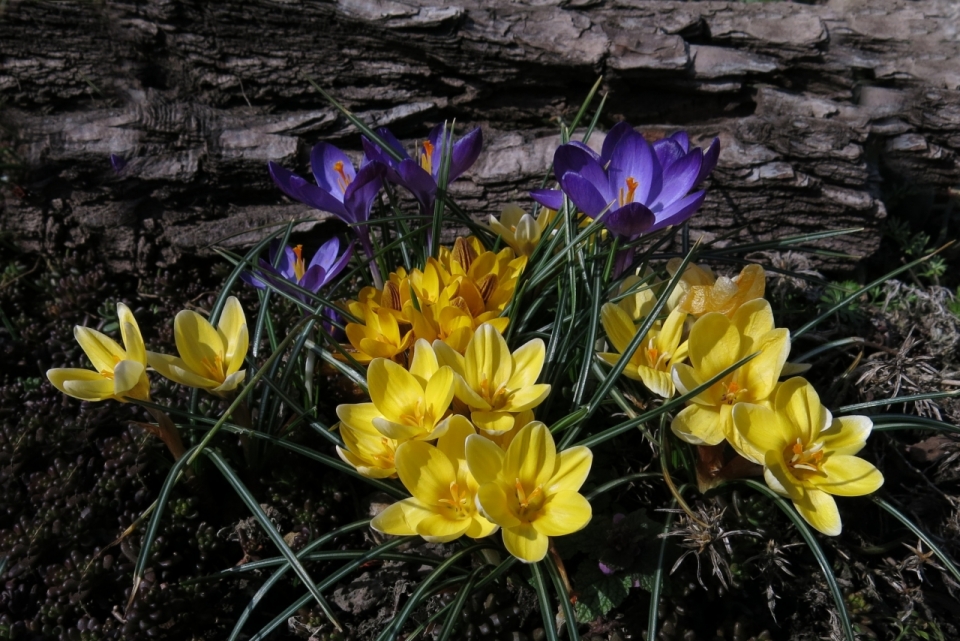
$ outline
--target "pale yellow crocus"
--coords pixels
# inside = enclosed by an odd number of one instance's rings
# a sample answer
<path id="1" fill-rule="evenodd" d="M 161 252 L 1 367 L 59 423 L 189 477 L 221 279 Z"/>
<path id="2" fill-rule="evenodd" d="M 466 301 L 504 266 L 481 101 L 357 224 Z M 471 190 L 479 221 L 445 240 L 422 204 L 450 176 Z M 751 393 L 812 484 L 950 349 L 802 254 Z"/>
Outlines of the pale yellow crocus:
<path id="1" fill-rule="evenodd" d="M 465 454 L 465 440 L 476 431 L 464 416 L 454 416 L 445 434 L 439 438 L 436 446 L 420 441 L 408 441 L 398 447 L 396 453 L 396 469 L 401 481 L 412 496 L 388 507 L 371 521 L 371 527 L 382 533 L 397 535 L 419 535 L 429 542 L 442 543 L 454 540 L 464 535 L 476 539 L 492 535 L 498 527 L 479 514 L 476 505 L 476 497 L 479 485 L 468 469 Z"/>
<path id="2" fill-rule="evenodd" d="M 684 322 L 688 315 L 678 310 L 671 311 L 664 323 L 656 322 L 631 355 L 625 354 L 626 349 L 637 334 L 638 328 L 633 319 L 618 304 L 608 303 L 601 308 L 601 321 L 608 337 L 618 353 L 599 353 L 600 358 L 611 365 L 616 365 L 623 357 L 630 360 L 622 372 L 627 377 L 639 381 L 652 392 L 664 398 L 672 397 L 675 389 L 671 374 L 673 365 L 686 359 L 687 343 L 681 344 Z"/>
<path id="3" fill-rule="evenodd" d="M 506 243 L 519 255 L 530 257 L 535 249 L 541 238 L 542 229 L 535 218 L 516 205 L 510 204 L 503 209 L 499 220 L 491 215 L 488 220 L 490 229 L 495 233 L 501 236 Z"/>
<path id="4" fill-rule="evenodd" d="M 438 340 L 433 345 L 441 363 L 450 367 L 455 375 L 455 396 L 470 410 L 470 419 L 477 428 L 490 434 L 509 432 L 514 427 L 516 414 L 535 408 L 545 400 L 551 389 L 550 384 L 536 384 L 545 360 L 545 345 L 541 339 L 533 339 L 511 354 L 504 338 L 494 326 L 485 323 L 476 330 L 463 356 Z"/>
<path id="5" fill-rule="evenodd" d="M 731 319 L 720 313 L 709 313 L 700 318 L 692 327 L 688 342 L 689 365 L 681 363 L 673 365 L 673 380 L 678 391 L 683 394 L 701 385 L 748 355 L 758 353 L 755 357 L 690 400 L 687 407 L 674 418 L 670 426 L 678 437 L 687 442 L 699 445 L 715 445 L 726 439 L 736 447 L 739 436 L 733 427 L 732 408 L 738 402 L 761 404 L 767 402 L 774 390 L 790 349 L 789 330 L 775 328 L 771 307 L 765 299 L 758 299 L 741 306 Z"/>
<path id="6" fill-rule="evenodd" d="M 691 262 L 686 267 L 677 285 L 669 295 L 666 306 L 670 310 L 675 309 L 690 290 L 695 287 L 710 287 L 718 280 L 708 265 L 698 265 Z M 677 273 L 683 261 L 681 258 L 671 258 L 666 265 L 667 272 L 672 277 Z"/>
<path id="7" fill-rule="evenodd" d="M 236 297 L 231 296 L 226 300 L 216 330 L 206 318 L 191 310 L 184 310 L 178 313 L 174 322 L 175 341 L 180 358 L 147 351 L 147 362 L 161 375 L 179 384 L 206 390 L 223 398 L 235 391 L 245 378 L 245 370 L 241 370 L 249 346 L 248 330 L 243 310 Z"/>
<path id="8" fill-rule="evenodd" d="M 395 452 L 400 442 L 382 435 L 373 425 L 373 420 L 382 416 L 372 403 L 338 406 L 337 412 L 341 419 L 340 432 L 345 447 L 336 446 L 336 450 L 341 459 L 352 466 L 362 475 L 371 478 L 387 478 L 396 476 Z M 341 412 L 341 408 L 351 407 L 350 412 Z"/>
<path id="9" fill-rule="evenodd" d="M 374 359 L 367 370 L 367 383 L 372 403 L 337 406 L 337 414 L 344 423 L 353 424 L 360 422 L 356 415 L 369 416 L 374 408 L 378 414 L 369 419 L 373 427 L 385 437 L 401 442 L 409 440 L 430 440 L 440 437 L 448 427 L 447 415 L 454 392 L 454 374 L 449 367 L 439 365 L 435 354 L 429 343 L 422 339 L 416 342 L 409 371 L 387 359 Z"/>
<path id="10" fill-rule="evenodd" d="M 872 429 L 872 422 L 865 416 L 834 417 L 822 405 L 814 388 L 804 378 L 792 378 L 778 387 L 772 407 L 743 403 L 733 407 L 733 422 L 740 436 L 737 451 L 746 458 L 764 466 L 764 477 L 771 489 L 792 500 L 800 515 L 814 528 L 828 536 L 839 535 L 843 527 L 833 496 L 859 496 L 875 492 L 883 484 L 883 476 L 872 464 L 854 455 L 862 449 Z"/>
<path id="11" fill-rule="evenodd" d="M 721 276 L 711 285 L 691 285 L 676 306 L 681 310 L 696 317 L 712 312 L 716 312 L 731 316 L 745 303 L 763 297 L 765 289 L 765 272 L 761 265 L 752 264 L 744 267 L 738 276 L 731 278 Z"/>
<path id="12" fill-rule="evenodd" d="M 550 537 L 569 534 L 584 528 L 593 516 L 590 504 L 579 492 L 589 473 L 592 462 L 592 453 L 587 447 L 579 446 L 557 453 L 553 437 L 544 424 L 534 421 L 520 430 L 505 452 L 489 440 L 479 435 L 468 436 L 466 443 L 466 456 L 469 470 L 480 484 L 477 497 L 481 513 L 489 520 L 501 527 L 504 545 L 512 555 L 524 562 L 538 562 L 546 556 Z"/>
<path id="13" fill-rule="evenodd" d="M 99 331 L 79 326 L 74 329 L 75 337 L 96 370 L 73 368 L 56 368 L 48 370 L 46 374 L 51 383 L 60 391 L 72 397 L 88 401 L 98 401 L 113 399 L 124 402 L 127 397 L 142 400 L 150 400 L 149 383 L 146 373 L 147 358 L 143 341 L 137 322 L 128 307 L 122 303 L 117 303 L 118 318 L 123 346 Z"/>

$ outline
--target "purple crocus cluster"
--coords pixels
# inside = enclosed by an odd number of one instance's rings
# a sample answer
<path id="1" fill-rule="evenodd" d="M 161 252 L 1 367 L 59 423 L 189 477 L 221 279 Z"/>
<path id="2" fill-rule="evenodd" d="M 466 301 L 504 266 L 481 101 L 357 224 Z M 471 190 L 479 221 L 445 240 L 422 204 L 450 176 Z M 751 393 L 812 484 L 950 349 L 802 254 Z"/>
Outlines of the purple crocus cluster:
<path id="1" fill-rule="evenodd" d="M 612 128 L 605 138 L 600 155 L 580 142 L 567 143 L 558 148 L 554 157 L 554 172 L 562 190 L 540 190 L 530 193 L 537 202 L 551 209 L 560 209 L 564 193 L 580 211 L 593 218 L 602 217 L 603 224 L 610 232 L 624 240 L 632 240 L 643 234 L 681 223 L 694 214 L 704 200 L 705 190 L 690 192 L 709 175 L 716 165 L 719 154 L 719 139 L 714 139 L 705 153 L 699 146 L 691 149 L 687 132 L 680 132 L 651 144 L 628 124 L 623 121 Z"/>

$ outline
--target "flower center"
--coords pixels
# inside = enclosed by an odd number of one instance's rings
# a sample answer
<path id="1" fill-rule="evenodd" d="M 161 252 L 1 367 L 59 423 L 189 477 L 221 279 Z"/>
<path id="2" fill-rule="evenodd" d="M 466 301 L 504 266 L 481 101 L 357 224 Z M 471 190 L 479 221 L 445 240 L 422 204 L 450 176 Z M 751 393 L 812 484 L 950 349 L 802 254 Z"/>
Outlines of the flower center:
<path id="1" fill-rule="evenodd" d="M 630 176 L 626 178 L 626 193 L 622 187 L 619 192 L 619 204 L 621 207 L 626 204 L 634 202 L 635 192 L 639 185 L 638 181 L 634 177 Z"/>
<path id="2" fill-rule="evenodd" d="M 223 366 L 223 358 L 221 354 L 216 354 L 212 363 L 209 358 L 205 356 L 200 362 L 211 380 L 222 382 L 225 380 L 226 376 Z"/>
<path id="3" fill-rule="evenodd" d="M 333 166 L 334 169 L 339 175 L 337 182 L 341 192 L 345 192 L 347 187 L 351 183 L 351 179 L 346 174 L 344 170 L 344 163 L 341 161 L 336 161 Z"/>
<path id="4" fill-rule="evenodd" d="M 470 510 L 469 495 L 465 492 L 461 492 L 457 482 L 453 480 L 449 486 L 451 499 L 443 498 L 439 499 L 439 503 L 443 504 L 449 517 L 455 520 L 461 520 L 470 516 Z"/>
<path id="5" fill-rule="evenodd" d="M 539 512 L 543 505 L 545 498 L 541 485 L 539 485 L 528 495 L 525 491 L 519 478 L 515 478 L 515 485 L 519 507 L 518 516 L 519 518 L 528 520 Z"/>
<path id="6" fill-rule="evenodd" d="M 505 384 L 499 385 L 496 389 L 492 389 L 492 385 L 488 379 L 486 373 L 484 373 L 480 382 L 480 396 L 495 410 L 500 408 L 506 403 L 509 393 Z"/>
<path id="7" fill-rule="evenodd" d="M 394 454 L 394 448 L 392 447 L 389 439 L 385 437 L 381 437 L 380 441 L 381 447 L 381 452 L 373 455 L 373 459 L 378 463 L 378 466 L 384 469 L 395 467 Z"/>
<path id="8" fill-rule="evenodd" d="M 799 436 L 795 443 L 789 446 L 784 452 L 784 456 L 788 464 L 795 472 L 799 470 L 816 473 L 821 471 L 820 469 L 824 455 L 823 448 L 823 442 L 819 441 L 810 446 L 805 448 Z"/>
<path id="9" fill-rule="evenodd" d="M 423 428 L 425 423 L 426 415 L 424 405 L 424 401 L 422 398 L 417 400 L 416 405 L 411 408 L 412 412 L 400 415 L 401 422 L 406 425 Z"/>
<path id="10" fill-rule="evenodd" d="M 741 385 L 735 381 L 732 381 L 728 383 L 721 383 L 725 391 L 722 397 L 722 403 L 732 405 L 738 402 L 741 396 L 747 392 L 747 388 L 739 386 Z"/>
<path id="11" fill-rule="evenodd" d="M 423 152 L 420 156 L 420 166 L 427 172 L 432 174 L 432 157 L 434 149 L 434 145 L 429 141 L 422 142 Z"/>
<path id="12" fill-rule="evenodd" d="M 294 273 L 298 282 L 302 279 L 305 272 L 305 268 L 304 261 L 302 257 L 302 245 L 296 245 L 292 250 L 296 257 L 293 268 L 294 268 Z"/>
<path id="13" fill-rule="evenodd" d="M 667 367 L 671 354 L 665 351 L 661 352 L 655 345 L 655 339 L 651 338 L 648 343 L 648 346 L 646 350 L 647 359 L 653 369 L 660 371 L 667 371 Z"/>

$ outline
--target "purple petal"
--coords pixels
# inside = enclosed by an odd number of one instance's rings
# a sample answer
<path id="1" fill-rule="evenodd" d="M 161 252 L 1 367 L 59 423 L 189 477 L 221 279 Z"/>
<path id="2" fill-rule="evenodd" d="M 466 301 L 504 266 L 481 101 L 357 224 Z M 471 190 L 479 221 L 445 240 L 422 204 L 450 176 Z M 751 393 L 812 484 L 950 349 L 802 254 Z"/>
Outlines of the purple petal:
<path id="1" fill-rule="evenodd" d="M 672 135 L 667 139 L 676 143 L 680 146 L 684 153 L 689 152 L 689 137 L 686 131 L 681 130 Z"/>
<path id="2" fill-rule="evenodd" d="M 702 152 L 700 148 L 695 148 L 694 150 L 668 168 L 663 175 L 663 185 L 657 201 L 661 209 L 684 197 L 693 188 L 699 175 L 702 162 Z"/>
<path id="3" fill-rule="evenodd" d="M 294 267 L 296 259 L 294 252 L 290 247 L 284 247 L 283 253 L 281 254 L 280 259 L 275 268 L 273 266 L 273 257 L 267 265 L 261 259 L 261 264 L 265 270 L 276 273 L 286 279 L 291 281 L 296 280 Z"/>
<path id="4" fill-rule="evenodd" d="M 673 203 L 656 214 L 656 221 L 649 231 L 654 231 L 672 225 L 676 225 L 682 223 L 693 215 L 701 205 L 705 197 L 706 192 L 701 190 Z"/>
<path id="5" fill-rule="evenodd" d="M 481 151 L 483 142 L 481 129 L 478 127 L 465 135 L 453 145 L 452 156 L 449 174 L 449 182 L 454 181 L 475 163 Z"/>
<path id="6" fill-rule="evenodd" d="M 598 566 L 600 570 L 603 574 L 608 576 L 613 574 L 616 571 L 602 562 L 603 561 L 598 561 Z"/>
<path id="7" fill-rule="evenodd" d="M 353 255 L 354 249 L 352 241 L 346 248 L 338 260 L 327 269 L 327 281 L 328 283 L 342 272 L 343 270 L 348 264 Z"/>
<path id="8" fill-rule="evenodd" d="M 716 166 L 718 160 L 720 149 L 719 138 L 714 138 L 706 152 L 704 152 L 701 167 L 695 185 L 699 185 L 702 181 L 706 179 Z"/>
<path id="9" fill-rule="evenodd" d="M 341 200 L 346 188 L 354 179 L 356 174 L 353 164 L 343 152 L 334 146 L 323 142 L 315 144 L 311 152 L 311 167 L 318 186 L 328 193 L 339 194 Z"/>
<path id="10" fill-rule="evenodd" d="M 450 138 L 452 132 L 445 127 L 449 126 L 445 123 L 440 123 L 432 128 L 428 135 L 428 141 L 431 146 L 429 162 L 430 171 L 435 181 L 438 176 L 442 160 L 443 148 Z M 422 152 L 418 145 L 418 154 L 427 152 L 425 145 Z M 423 166 L 418 156 L 415 160 Z"/>
<path id="11" fill-rule="evenodd" d="M 588 216 L 595 218 L 609 207 L 612 201 L 604 197 L 595 184 L 577 173 L 568 172 L 560 179 L 563 190 L 575 205 Z"/>
<path id="12" fill-rule="evenodd" d="M 561 190 L 549 189 L 539 189 L 529 192 L 534 201 L 549 209 L 558 210 L 562 207 L 563 201 L 563 193 Z"/>
<path id="13" fill-rule="evenodd" d="M 610 232 L 625 239 L 631 240 L 643 233 L 651 230 L 656 220 L 656 216 L 644 205 L 633 201 L 616 210 L 605 214 L 601 220 Z"/>
<path id="14" fill-rule="evenodd" d="M 363 137 L 362 142 L 366 155 L 373 160 L 378 160 L 389 166 L 396 168 L 400 161 L 397 160 L 378 145 L 378 144 Z M 376 132 L 379 137 L 391 148 L 400 155 L 401 159 L 409 159 L 410 157 L 400 141 L 386 128 L 379 128 Z"/>
<path id="15" fill-rule="evenodd" d="M 308 269 L 317 266 L 323 267 L 326 271 L 335 262 L 339 249 L 340 241 L 338 237 L 334 236 L 320 246 L 314 255 L 308 266 Z"/>
<path id="16" fill-rule="evenodd" d="M 599 159 L 601 165 L 606 166 L 612 157 L 613 150 L 622 138 L 626 135 L 634 132 L 633 127 L 625 121 L 622 121 L 613 126 L 610 131 L 606 134 Z"/>
<path id="17" fill-rule="evenodd" d="M 686 153 L 678 143 L 668 138 L 654 142 L 653 147 L 664 172 L 666 172 L 672 164 L 685 157 Z"/>
<path id="18" fill-rule="evenodd" d="M 433 177 L 412 160 L 408 159 L 401 162 L 398 168 L 398 173 L 400 178 L 399 183 L 412 193 L 428 213 L 432 213 L 430 210 L 433 205 L 436 195 L 437 186 Z"/>
<path id="19" fill-rule="evenodd" d="M 314 265 L 307 270 L 297 284 L 302 288 L 314 293 L 317 293 L 321 287 L 326 283 L 326 270 L 322 267 L 318 265 Z"/>
<path id="20" fill-rule="evenodd" d="M 608 170 L 610 187 L 614 194 L 619 194 L 622 189 L 625 195 L 631 190 L 627 179 L 635 180 L 637 184 L 632 201 L 645 204 L 650 203 L 658 195 L 662 184 L 662 170 L 653 149 L 639 133 L 628 134 L 620 140 L 613 152 Z"/>
<path id="21" fill-rule="evenodd" d="M 589 164 L 596 168 L 588 170 L 589 174 L 588 178 L 595 178 L 597 169 L 600 175 L 604 175 L 603 182 L 607 181 L 600 161 L 600 157 L 591 149 L 581 143 L 574 142 L 559 146 L 555 152 L 553 163 L 555 176 L 558 182 L 565 173 L 582 173 L 583 168 Z"/>
<path id="22" fill-rule="evenodd" d="M 275 183 L 287 196 L 320 210 L 332 213 L 346 222 L 354 222 L 347 219 L 348 215 L 341 202 L 333 195 L 324 191 L 317 186 L 309 183 L 301 177 L 275 163 L 268 163 L 269 171 Z"/>
<path id="23" fill-rule="evenodd" d="M 385 166 L 379 163 L 370 163 L 362 168 L 345 193 L 345 207 L 355 223 L 368 221 L 373 202 L 382 185 L 382 177 Z"/>
<path id="24" fill-rule="evenodd" d="M 266 285 L 258 278 L 251 272 L 245 271 L 240 274 L 240 278 L 246 283 L 258 289 L 265 289 Z"/>

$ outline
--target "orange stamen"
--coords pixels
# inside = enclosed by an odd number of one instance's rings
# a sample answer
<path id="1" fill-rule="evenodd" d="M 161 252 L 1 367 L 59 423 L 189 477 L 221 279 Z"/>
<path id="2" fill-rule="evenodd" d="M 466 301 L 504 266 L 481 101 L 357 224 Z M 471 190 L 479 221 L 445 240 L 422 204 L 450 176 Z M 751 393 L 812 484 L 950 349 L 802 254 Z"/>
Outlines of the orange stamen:
<path id="1" fill-rule="evenodd" d="M 294 273 L 297 278 L 298 282 L 302 279 L 305 272 L 305 265 L 302 256 L 302 245 L 297 245 L 291 249 L 296 257 L 294 265 Z"/>
<path id="2" fill-rule="evenodd" d="M 346 188 L 350 184 L 351 180 L 346 174 L 344 170 L 344 163 L 341 161 L 336 161 L 333 166 L 334 170 L 341 176 L 338 180 L 338 185 L 341 191 L 341 192 L 345 192 Z"/>
<path id="3" fill-rule="evenodd" d="M 620 189 L 619 196 L 619 202 L 620 206 L 630 203 L 634 201 L 635 192 L 639 185 L 638 181 L 632 177 L 627 177 L 626 180 L 627 190 L 625 195 L 623 188 Z"/>
<path id="4" fill-rule="evenodd" d="M 432 173 L 432 157 L 434 150 L 434 145 L 429 141 L 424 141 L 422 144 L 424 151 L 420 157 L 420 166 L 429 173 Z"/>

